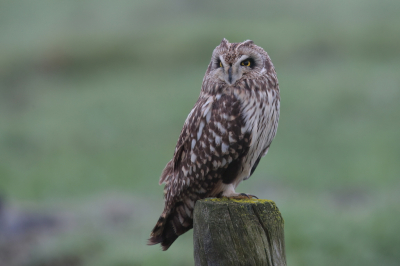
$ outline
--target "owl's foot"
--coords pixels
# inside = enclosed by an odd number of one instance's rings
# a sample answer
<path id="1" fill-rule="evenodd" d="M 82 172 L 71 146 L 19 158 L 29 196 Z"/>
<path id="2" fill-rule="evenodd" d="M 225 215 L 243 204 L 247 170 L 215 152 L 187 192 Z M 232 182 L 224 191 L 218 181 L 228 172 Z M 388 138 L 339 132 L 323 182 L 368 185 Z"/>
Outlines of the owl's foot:
<path id="1" fill-rule="evenodd" d="M 240 195 L 246 196 L 248 198 L 254 198 L 259 199 L 257 196 L 249 194 L 244 193 L 240 193 Z"/>
<path id="2" fill-rule="evenodd" d="M 232 199 L 249 199 L 254 198 L 259 199 L 256 196 L 244 193 L 236 193 L 235 190 L 234 186 L 231 184 L 225 186 L 223 191 L 221 195 L 223 197 L 229 198 Z"/>
<path id="3" fill-rule="evenodd" d="M 241 193 L 236 195 L 230 196 L 223 196 L 229 199 L 250 199 L 254 198 L 258 199 L 259 198 L 254 195 L 243 193 Z"/>

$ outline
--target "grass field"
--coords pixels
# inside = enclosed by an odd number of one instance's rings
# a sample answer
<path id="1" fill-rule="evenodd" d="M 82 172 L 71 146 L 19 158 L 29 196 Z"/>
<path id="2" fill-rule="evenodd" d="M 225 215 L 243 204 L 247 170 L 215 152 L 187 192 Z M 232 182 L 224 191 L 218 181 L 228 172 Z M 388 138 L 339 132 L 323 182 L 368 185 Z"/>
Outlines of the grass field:
<path id="1" fill-rule="evenodd" d="M 202 80 L 213 50 L 224 37 L 233 42 L 251 39 L 269 53 L 277 70 L 281 92 L 281 115 L 278 132 L 269 152 L 250 179 L 239 186 L 238 190 L 276 201 L 285 220 L 286 250 L 288 265 L 400 265 L 400 208 L 400 30 L 400 1 L 344 0 L 326 2 L 289 0 L 266 3 L 259 1 L 249 4 L 239 1 L 139 1 L 79 1 L 0 2 L 0 160 L 0 192 L 9 208 L 56 215 L 67 220 L 58 231 L 38 235 L 24 250 L 17 265 L 193 265 L 192 231 L 179 238 L 167 252 L 144 244 L 162 209 L 162 187 L 158 185 L 159 174 L 171 157 L 184 120 L 198 97 Z M 9 245 L 0 238 L 0 248 Z"/>

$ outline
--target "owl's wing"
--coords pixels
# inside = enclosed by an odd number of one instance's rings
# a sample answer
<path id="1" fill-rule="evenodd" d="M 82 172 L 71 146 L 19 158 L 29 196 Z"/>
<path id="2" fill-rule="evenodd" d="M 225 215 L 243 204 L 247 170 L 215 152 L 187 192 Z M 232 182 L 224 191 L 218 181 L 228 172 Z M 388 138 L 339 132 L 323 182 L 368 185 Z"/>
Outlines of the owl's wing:
<path id="1" fill-rule="evenodd" d="M 248 153 L 250 141 L 250 133 L 242 131 L 244 127 L 240 103 L 234 95 L 223 95 L 218 96 L 200 97 L 185 122 L 176 147 L 173 159 L 167 164 L 160 179 L 160 183 L 165 182 L 165 208 L 151 235 L 150 244 L 162 243 L 163 249 L 167 249 L 177 237 L 193 227 L 192 215 L 195 202 L 200 199 L 211 196 L 215 196 L 215 186 L 222 181 L 229 184 L 237 177 L 237 173 L 242 170 L 242 158 Z"/>
<path id="2" fill-rule="evenodd" d="M 203 113 L 208 111 L 208 109 L 203 110 L 203 106 L 208 106 L 210 102 L 207 102 L 207 99 L 203 97 L 199 97 L 199 98 L 195 105 L 187 117 L 184 124 L 179 137 L 174 153 L 173 159 L 169 161 L 163 171 L 159 181 L 160 186 L 163 183 L 168 183 L 169 179 L 174 176 L 174 170 L 179 169 L 179 163 L 181 162 L 182 154 L 184 158 L 186 154 L 184 153 L 185 145 L 189 140 L 190 134 L 191 136 L 190 130 L 194 131 L 197 130 L 200 124 Z"/>
<path id="3" fill-rule="evenodd" d="M 216 192 L 214 189 L 217 183 L 221 181 L 226 184 L 231 183 L 242 169 L 242 158 L 247 154 L 251 140 L 250 137 L 250 132 L 244 132 L 244 121 L 241 115 L 241 105 L 239 100 L 233 95 L 222 94 L 218 96 L 200 97 L 196 104 L 186 120 L 176 147 L 174 157 L 166 168 L 168 174 L 168 178 L 162 179 L 167 182 L 166 189 L 166 205 L 173 204 L 183 198 L 187 199 L 186 195 L 190 195 L 193 200 L 210 196 L 216 196 Z"/>

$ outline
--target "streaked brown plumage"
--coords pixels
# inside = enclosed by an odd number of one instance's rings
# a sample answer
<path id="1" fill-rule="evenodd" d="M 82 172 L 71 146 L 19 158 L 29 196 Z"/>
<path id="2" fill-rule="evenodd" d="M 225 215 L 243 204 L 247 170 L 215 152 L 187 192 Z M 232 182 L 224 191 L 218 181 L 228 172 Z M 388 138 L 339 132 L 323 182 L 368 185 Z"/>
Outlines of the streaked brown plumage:
<path id="1" fill-rule="evenodd" d="M 159 184 L 165 183 L 164 195 L 165 199 L 165 208 L 152 232 L 148 244 L 151 245 L 161 243 L 163 250 L 167 250 L 177 237 L 193 227 L 192 214 L 196 201 L 208 197 L 218 197 L 223 196 L 230 197 L 240 195 L 234 191 L 240 182 L 249 178 L 257 166 L 262 156 L 265 156 L 276 133 L 279 118 L 280 98 L 278 82 L 274 67 L 267 53 L 260 47 L 255 45 L 250 40 L 240 43 L 230 43 L 224 38 L 220 45 L 216 47 L 204 78 L 200 96 L 185 122 L 178 141 L 173 158 L 166 166 L 162 173 Z"/>

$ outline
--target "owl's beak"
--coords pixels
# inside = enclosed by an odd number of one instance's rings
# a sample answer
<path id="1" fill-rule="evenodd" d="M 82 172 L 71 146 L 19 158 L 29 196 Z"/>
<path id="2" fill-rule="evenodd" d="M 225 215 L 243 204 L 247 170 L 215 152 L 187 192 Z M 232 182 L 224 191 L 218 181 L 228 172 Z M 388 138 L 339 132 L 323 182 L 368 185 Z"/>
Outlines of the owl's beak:
<path id="1" fill-rule="evenodd" d="M 227 72 L 225 72 L 224 77 L 225 82 L 229 85 L 231 85 L 236 82 L 236 81 L 238 78 L 237 70 L 234 66 L 230 65 Z"/>
<path id="2" fill-rule="evenodd" d="M 229 63 L 229 65 L 225 64 L 221 78 L 222 79 L 224 80 L 226 84 L 231 85 L 235 83 L 238 78 L 238 71 L 235 65 L 232 65 L 232 63 Z"/>
<path id="3" fill-rule="evenodd" d="M 232 84 L 232 65 L 228 70 L 228 76 L 229 74 L 228 79 L 230 84 Z"/>

